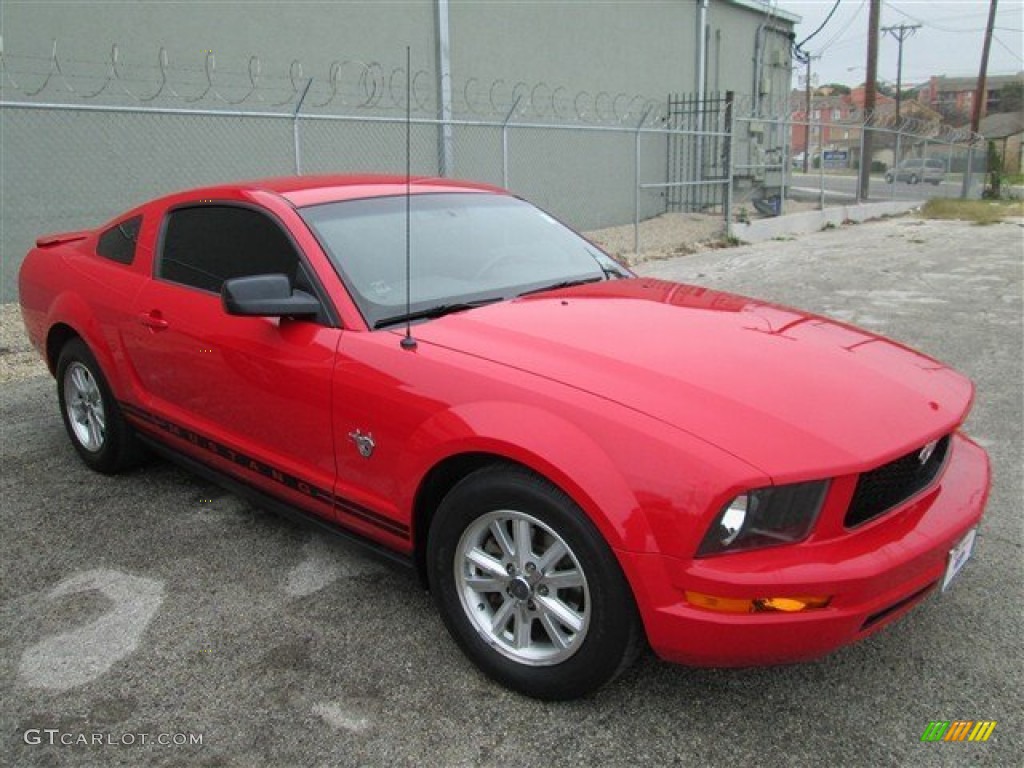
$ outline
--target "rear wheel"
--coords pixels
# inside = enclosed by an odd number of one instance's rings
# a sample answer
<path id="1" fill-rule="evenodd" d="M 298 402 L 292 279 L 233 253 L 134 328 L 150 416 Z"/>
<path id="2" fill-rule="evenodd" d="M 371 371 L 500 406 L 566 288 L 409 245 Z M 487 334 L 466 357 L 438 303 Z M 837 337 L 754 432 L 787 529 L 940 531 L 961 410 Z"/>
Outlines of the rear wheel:
<path id="1" fill-rule="evenodd" d="M 911 174 L 908 179 L 908 183 L 912 185 L 916 185 L 919 181 L 919 179 L 917 175 L 913 174 Z"/>
<path id="2" fill-rule="evenodd" d="M 82 339 L 75 338 L 66 343 L 60 353 L 56 370 L 59 401 L 64 425 L 74 447 L 82 459 L 91 469 L 108 474 L 115 473 L 136 463 L 145 454 L 136 441 L 132 429 L 124 420 L 118 405 L 94 356 Z"/>
<path id="3" fill-rule="evenodd" d="M 458 484 L 444 499 L 432 523 L 428 540 L 428 567 L 432 594 L 452 636 L 483 672 L 512 689 L 542 699 L 567 699 L 585 695 L 611 680 L 630 664 L 641 646 L 642 633 L 632 593 L 611 550 L 584 514 L 565 494 L 544 479 L 517 467 L 495 466 L 476 471 Z"/>

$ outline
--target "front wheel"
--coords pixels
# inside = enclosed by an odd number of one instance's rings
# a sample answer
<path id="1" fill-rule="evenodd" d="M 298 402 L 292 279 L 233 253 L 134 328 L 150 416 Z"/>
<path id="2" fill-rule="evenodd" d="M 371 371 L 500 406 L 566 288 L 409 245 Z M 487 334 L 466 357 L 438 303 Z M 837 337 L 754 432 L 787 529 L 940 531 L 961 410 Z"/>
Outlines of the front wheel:
<path id="1" fill-rule="evenodd" d="M 93 354 L 81 339 L 75 338 L 65 344 L 59 356 L 56 373 L 59 399 L 64 425 L 74 447 L 85 463 L 92 469 L 107 474 L 113 474 L 134 464 L 144 455 L 143 449 L 137 444 L 131 427 L 124 421 L 116 400 Z"/>
<path id="2" fill-rule="evenodd" d="M 908 184 L 915 185 L 919 182 L 919 178 L 915 175 L 911 175 L 908 180 Z"/>
<path id="3" fill-rule="evenodd" d="M 434 599 L 454 639 L 483 672 L 512 689 L 536 698 L 557 700 L 581 697 L 610 681 L 629 665 L 641 646 L 642 633 L 632 593 L 610 548 L 581 510 L 557 487 L 522 468 L 494 465 L 475 472 L 458 483 L 440 505 L 429 532 L 427 553 L 430 584 Z"/>
<path id="4" fill-rule="evenodd" d="M 886 183 L 892 184 L 894 180 L 894 177 L 890 174 L 886 174 L 884 178 Z"/>

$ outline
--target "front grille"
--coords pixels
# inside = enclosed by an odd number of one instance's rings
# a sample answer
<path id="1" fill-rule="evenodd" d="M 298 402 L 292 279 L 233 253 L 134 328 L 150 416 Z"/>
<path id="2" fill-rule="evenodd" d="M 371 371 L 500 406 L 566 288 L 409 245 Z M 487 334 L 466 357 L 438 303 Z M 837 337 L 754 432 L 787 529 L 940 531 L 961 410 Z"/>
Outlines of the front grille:
<path id="1" fill-rule="evenodd" d="M 844 521 L 846 527 L 854 527 L 875 518 L 924 489 L 935 479 L 944 463 L 951 438 L 947 435 L 939 440 L 931 456 L 922 464 L 919 458 L 923 446 L 887 464 L 860 475 L 852 500 Z"/>

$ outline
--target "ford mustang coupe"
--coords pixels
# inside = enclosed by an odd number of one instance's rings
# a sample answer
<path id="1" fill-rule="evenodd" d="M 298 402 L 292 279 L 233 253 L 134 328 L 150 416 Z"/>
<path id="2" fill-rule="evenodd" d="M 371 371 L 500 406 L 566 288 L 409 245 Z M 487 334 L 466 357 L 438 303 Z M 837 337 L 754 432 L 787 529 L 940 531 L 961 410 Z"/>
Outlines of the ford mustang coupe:
<path id="1" fill-rule="evenodd" d="M 877 631 L 954 578 L 970 554 L 991 482 L 987 455 L 959 431 L 972 401 L 972 383 L 935 360 L 855 327 L 752 299 L 636 276 L 548 215 L 499 189 L 447 180 L 360 176 L 288 178 L 220 186 L 171 195 L 127 212 L 98 229 L 40 237 L 20 270 L 20 299 L 28 335 L 56 378 L 60 412 L 72 444 L 88 467 L 108 474 L 129 467 L 153 449 L 275 510 L 296 513 L 403 560 L 418 569 L 455 641 L 486 674 L 520 692 L 549 700 L 581 696 L 617 676 L 646 644 L 664 659 L 692 665 L 758 665 L 812 659 Z"/>

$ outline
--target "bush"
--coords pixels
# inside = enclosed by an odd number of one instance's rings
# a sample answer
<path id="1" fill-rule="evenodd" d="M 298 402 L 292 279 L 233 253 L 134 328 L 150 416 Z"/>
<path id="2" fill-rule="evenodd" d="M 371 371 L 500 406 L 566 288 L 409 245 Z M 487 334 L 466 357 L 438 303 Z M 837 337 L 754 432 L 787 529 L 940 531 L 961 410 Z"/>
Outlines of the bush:
<path id="1" fill-rule="evenodd" d="M 1002 159 L 997 150 L 994 142 L 988 141 L 987 156 L 988 176 L 987 183 L 982 193 L 982 197 L 986 199 L 1000 199 L 1003 173 Z"/>

